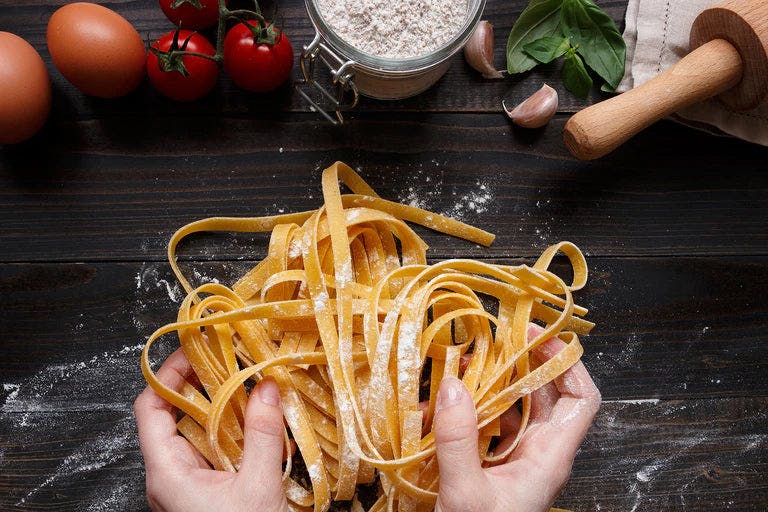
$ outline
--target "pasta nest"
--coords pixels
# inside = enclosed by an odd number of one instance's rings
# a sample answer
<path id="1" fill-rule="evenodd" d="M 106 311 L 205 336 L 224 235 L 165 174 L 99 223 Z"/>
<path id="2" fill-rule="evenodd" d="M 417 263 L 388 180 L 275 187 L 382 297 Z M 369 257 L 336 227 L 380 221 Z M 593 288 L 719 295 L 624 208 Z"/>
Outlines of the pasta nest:
<path id="1" fill-rule="evenodd" d="M 158 329 L 149 339 L 142 354 L 142 371 L 149 385 L 183 414 L 177 428 L 217 470 L 237 471 L 242 453 L 243 422 L 248 386 L 268 375 L 274 378 L 280 390 L 285 419 L 287 449 L 294 441 L 307 472 L 299 471 L 288 456 L 283 476 L 290 510 L 325 512 L 333 501 L 352 500 L 352 510 L 363 510 L 356 492 L 363 483 L 376 490 L 369 510 L 432 511 L 438 492 L 438 469 L 432 425 L 439 382 L 448 375 L 460 378 L 471 392 L 477 411 L 480 457 L 487 463 L 506 459 L 518 443 L 497 454 L 493 450 L 500 431 L 500 416 L 511 407 L 520 406 L 523 418 L 517 439 L 524 433 L 530 412 L 530 393 L 556 378 L 578 361 L 583 351 L 577 335 L 587 333 L 594 325 L 582 318 L 588 310 L 575 304 L 571 294 L 585 285 L 588 270 L 582 253 L 569 241 L 548 247 L 533 265 L 510 266 L 461 258 L 427 264 L 427 245 L 404 221 L 411 222 L 488 247 L 494 235 L 444 216 L 380 198 L 352 169 L 339 161 L 322 172 L 323 205 L 318 210 L 258 218 L 208 218 L 186 225 L 175 233 L 168 246 L 169 263 L 187 293 L 175 322 Z M 230 288 L 213 282 L 193 289 L 176 264 L 175 250 L 182 238 L 201 231 L 272 232 L 266 257 Z M 200 386 L 186 382 L 178 393 L 162 384 L 151 369 L 149 355 L 152 344 L 163 335 L 175 332 Z M 529 355 L 539 344 L 556 335 L 566 343 L 564 350 L 538 367 Z M 566 256 L 574 277 L 569 285 L 548 269 L 556 254 Z M 545 327 L 534 339 L 527 339 L 529 321 Z M 340 180 L 353 192 L 342 195 Z"/>

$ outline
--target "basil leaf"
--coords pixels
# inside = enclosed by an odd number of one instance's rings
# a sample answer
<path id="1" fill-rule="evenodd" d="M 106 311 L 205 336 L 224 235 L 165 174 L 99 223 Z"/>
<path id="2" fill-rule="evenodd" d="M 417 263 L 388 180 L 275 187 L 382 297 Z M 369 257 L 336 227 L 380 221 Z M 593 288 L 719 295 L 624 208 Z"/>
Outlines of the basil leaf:
<path id="1" fill-rule="evenodd" d="M 566 88 L 579 98 L 586 99 L 593 84 L 592 78 L 589 75 L 580 56 L 574 50 L 570 50 L 566 55 L 562 73 L 563 73 L 563 82 Z"/>
<path id="2" fill-rule="evenodd" d="M 510 74 L 521 73 L 529 70 L 537 65 L 537 61 L 525 54 L 523 50 L 523 46 L 540 38 L 558 34 L 558 28 L 560 21 L 560 10 L 563 0 L 532 0 L 518 18 L 509 35 L 506 48 L 507 64 L 507 69 Z"/>
<path id="3" fill-rule="evenodd" d="M 565 54 L 570 47 L 570 41 L 566 38 L 559 36 L 546 36 L 537 40 L 527 44 L 523 48 L 524 52 L 540 63 L 546 64 Z"/>
<path id="4" fill-rule="evenodd" d="M 561 11 L 561 29 L 564 36 L 570 39 L 572 44 L 584 59 L 587 65 L 603 78 L 612 89 L 616 88 L 623 77 L 626 57 L 626 45 L 614 21 L 603 10 L 590 0 L 564 0 Z"/>

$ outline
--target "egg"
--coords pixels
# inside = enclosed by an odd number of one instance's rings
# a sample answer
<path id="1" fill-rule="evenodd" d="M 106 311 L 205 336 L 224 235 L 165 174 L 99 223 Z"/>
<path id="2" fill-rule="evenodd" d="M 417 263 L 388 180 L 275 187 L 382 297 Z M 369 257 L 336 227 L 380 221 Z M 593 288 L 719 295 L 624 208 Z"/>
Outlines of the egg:
<path id="1" fill-rule="evenodd" d="M 146 50 L 143 41 L 133 26 L 124 18 L 112 10 L 96 4 L 79 2 L 66 5 L 57 10 L 50 18 L 47 29 L 47 43 L 53 61 L 63 76 L 85 94 L 102 98 L 113 98 L 123 96 L 136 89 L 142 81 L 145 73 Z"/>
<path id="2" fill-rule="evenodd" d="M 7 32 L 0 32 L 0 144 L 14 144 L 32 137 L 44 124 L 50 111 L 52 99 L 51 83 L 46 67 L 37 51 L 22 38 Z"/>

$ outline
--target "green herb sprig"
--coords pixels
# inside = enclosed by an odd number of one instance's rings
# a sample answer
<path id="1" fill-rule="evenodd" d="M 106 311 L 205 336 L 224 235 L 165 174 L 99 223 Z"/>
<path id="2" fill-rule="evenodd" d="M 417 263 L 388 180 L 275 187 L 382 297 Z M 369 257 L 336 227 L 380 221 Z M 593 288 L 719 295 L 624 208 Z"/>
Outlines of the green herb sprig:
<path id="1" fill-rule="evenodd" d="M 506 49 L 508 73 L 513 74 L 526 72 L 538 65 L 549 63 L 559 58 L 564 58 L 563 73 L 563 82 L 566 88 L 580 98 L 586 98 L 594 83 L 587 67 L 604 81 L 601 89 L 607 92 L 614 91 L 623 77 L 626 57 L 626 45 L 613 19 L 591 0 L 531 0 L 511 30 Z"/>

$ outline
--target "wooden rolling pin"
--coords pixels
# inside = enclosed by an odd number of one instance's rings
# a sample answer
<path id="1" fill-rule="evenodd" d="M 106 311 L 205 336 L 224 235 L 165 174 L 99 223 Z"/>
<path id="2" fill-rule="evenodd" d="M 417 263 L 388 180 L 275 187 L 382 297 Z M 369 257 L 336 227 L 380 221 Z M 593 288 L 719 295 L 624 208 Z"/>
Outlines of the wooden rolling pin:
<path id="1" fill-rule="evenodd" d="M 690 36 L 690 46 L 693 51 L 668 70 L 636 88 L 578 112 L 569 120 L 564 129 L 564 140 L 571 153 L 579 159 L 590 160 L 604 156 L 653 123 L 685 107 L 715 96 L 733 110 L 741 111 L 753 109 L 768 96 L 768 0 L 728 0 L 704 11 L 695 19 Z"/>

